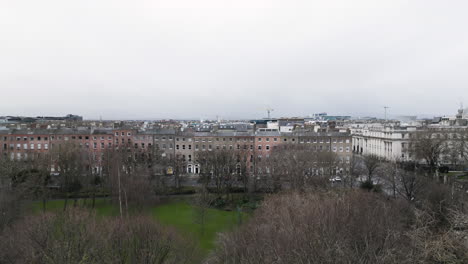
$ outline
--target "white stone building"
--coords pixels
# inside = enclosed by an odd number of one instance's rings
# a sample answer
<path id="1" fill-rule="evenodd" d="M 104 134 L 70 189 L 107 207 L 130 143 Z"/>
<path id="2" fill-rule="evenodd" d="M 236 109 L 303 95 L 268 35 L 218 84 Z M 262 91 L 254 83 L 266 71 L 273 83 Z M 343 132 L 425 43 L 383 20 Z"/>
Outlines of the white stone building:
<path id="1" fill-rule="evenodd" d="M 352 136 L 352 147 L 354 153 L 366 155 L 375 155 L 384 159 L 393 161 L 398 160 L 407 161 L 411 159 L 411 156 L 408 150 L 411 132 L 416 132 L 417 128 L 413 126 L 400 126 L 397 124 L 381 124 L 377 123 L 375 124 L 360 124 L 352 126 L 350 129 Z"/>

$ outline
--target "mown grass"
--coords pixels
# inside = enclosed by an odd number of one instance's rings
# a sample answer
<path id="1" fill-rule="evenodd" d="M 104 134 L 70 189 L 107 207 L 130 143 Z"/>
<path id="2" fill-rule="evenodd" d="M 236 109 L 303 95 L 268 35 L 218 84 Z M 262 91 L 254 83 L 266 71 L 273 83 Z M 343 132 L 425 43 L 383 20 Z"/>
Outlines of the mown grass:
<path id="1" fill-rule="evenodd" d="M 163 224 L 175 227 L 177 229 L 184 234 L 189 235 L 197 241 L 201 249 L 207 252 L 214 248 L 217 234 L 220 232 L 227 231 L 240 223 L 247 216 L 244 214 L 240 214 L 236 212 L 213 209 L 207 209 L 206 220 L 203 230 L 201 224 L 197 223 L 195 208 L 187 202 L 180 201 L 162 205 L 151 209 L 151 214 Z"/>
<path id="2" fill-rule="evenodd" d="M 247 214 L 233 211 L 226 211 L 211 208 L 207 210 L 203 234 L 201 225 L 196 222 L 196 213 L 194 207 L 188 202 L 184 200 L 177 200 L 153 207 L 149 208 L 146 212 L 150 214 L 156 220 L 162 224 L 176 228 L 182 234 L 190 237 L 197 243 L 205 255 L 215 246 L 217 233 L 229 230 L 237 225 L 247 217 Z M 94 210 L 98 216 L 107 217 L 114 217 L 119 215 L 119 207 L 112 203 L 109 198 L 97 198 L 95 204 Z M 64 200 L 49 200 L 46 205 L 46 211 L 49 212 L 59 213 L 63 212 Z M 91 199 L 79 199 L 76 205 L 82 208 L 87 208 L 91 209 Z M 32 203 L 32 211 L 39 214 L 43 209 L 41 201 L 36 201 Z M 75 200 L 69 199 L 67 207 L 72 209 Z"/>
<path id="3" fill-rule="evenodd" d="M 94 210 L 98 216 L 117 216 L 119 213 L 118 207 L 114 206 L 109 198 L 96 198 L 95 203 Z M 51 200 L 47 201 L 46 206 L 46 211 L 49 212 L 59 213 L 63 211 L 65 200 L 61 199 L 56 200 Z M 92 199 L 77 199 L 77 207 L 92 209 Z M 32 210 L 35 214 L 43 211 L 43 206 L 42 201 L 34 201 L 32 204 Z M 67 208 L 70 208 L 74 207 L 74 202 L 73 198 L 68 200 Z"/>

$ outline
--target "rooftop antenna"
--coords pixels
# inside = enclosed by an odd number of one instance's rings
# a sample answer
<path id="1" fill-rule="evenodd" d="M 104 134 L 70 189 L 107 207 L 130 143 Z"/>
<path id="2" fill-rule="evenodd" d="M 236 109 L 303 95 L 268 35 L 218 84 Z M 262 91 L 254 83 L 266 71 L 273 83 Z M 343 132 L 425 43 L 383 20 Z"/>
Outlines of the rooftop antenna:
<path id="1" fill-rule="evenodd" d="M 385 121 L 387 121 L 387 109 L 391 108 L 387 106 L 382 107 L 384 108 L 385 114 Z"/>
<path id="2" fill-rule="evenodd" d="M 271 112 L 275 110 L 269 107 L 265 110 L 267 111 L 267 116 L 269 120 L 271 117 Z"/>

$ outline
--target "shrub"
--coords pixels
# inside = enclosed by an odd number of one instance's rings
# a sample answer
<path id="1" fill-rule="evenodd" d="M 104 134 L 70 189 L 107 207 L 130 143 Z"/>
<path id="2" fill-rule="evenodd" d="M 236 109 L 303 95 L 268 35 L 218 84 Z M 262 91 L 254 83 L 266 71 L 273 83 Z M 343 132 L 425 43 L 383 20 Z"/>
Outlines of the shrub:
<path id="1" fill-rule="evenodd" d="M 316 193 L 275 195 L 267 199 L 262 206 L 255 212 L 253 219 L 239 229 L 231 233 L 225 234 L 220 237 L 220 246 L 210 259 L 210 263 L 415 263 L 409 254 L 408 243 L 405 232 L 411 222 L 411 211 L 405 209 L 409 206 L 405 203 L 389 201 L 381 195 L 358 191 L 351 191 L 340 193 Z"/>
<path id="2" fill-rule="evenodd" d="M 87 211 L 75 210 L 70 210 L 63 214 L 44 214 L 29 217 L 23 221 L 8 229 L 0 237 L 0 263 L 105 263 L 192 263 L 192 259 L 196 258 L 193 244 L 181 238 L 174 232 L 160 226 L 150 218 L 142 216 L 137 216 L 126 219 L 115 218 L 98 220 L 95 216 Z"/>

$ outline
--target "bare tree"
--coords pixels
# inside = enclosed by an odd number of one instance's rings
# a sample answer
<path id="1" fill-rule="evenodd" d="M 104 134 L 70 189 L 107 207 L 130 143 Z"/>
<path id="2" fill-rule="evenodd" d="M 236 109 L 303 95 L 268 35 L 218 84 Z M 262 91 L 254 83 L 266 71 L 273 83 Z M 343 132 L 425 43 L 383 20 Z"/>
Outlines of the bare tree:
<path id="1" fill-rule="evenodd" d="M 356 179 L 361 175 L 363 170 L 362 165 L 360 161 L 360 159 L 357 155 L 353 154 L 350 159 L 347 168 L 346 172 L 343 176 L 343 182 L 344 186 L 348 186 L 351 188 L 353 188 L 356 182 Z"/>
<path id="2" fill-rule="evenodd" d="M 367 174 L 367 181 L 369 182 L 373 182 L 373 179 L 376 174 L 376 173 L 381 166 L 382 164 L 381 158 L 375 155 L 369 154 L 367 155 L 363 155 L 361 159 L 362 165 L 366 174 Z"/>
<path id="3" fill-rule="evenodd" d="M 426 130 L 412 134 L 411 145 L 411 150 L 414 154 L 414 157 L 418 160 L 424 160 L 429 167 L 431 172 L 436 176 L 438 175 L 438 169 L 442 158 L 447 152 L 447 135 L 444 131 Z"/>
<path id="4" fill-rule="evenodd" d="M 105 264 L 118 263 L 126 264 L 135 263 L 161 264 L 192 263 L 200 260 L 193 243 L 182 238 L 175 232 L 159 225 L 152 219 L 146 216 L 137 216 L 126 219 L 113 218 L 109 219 L 100 219 L 86 211 L 73 209 L 61 214 L 44 214 L 31 216 L 16 224 L 0 235 L 0 263 L 42 263 L 46 264 L 59 263 L 101 263 Z"/>
<path id="5" fill-rule="evenodd" d="M 120 216 L 123 216 L 124 214 L 128 216 L 130 206 L 139 209 L 143 209 L 144 205 L 152 203 L 155 197 L 151 184 L 151 170 L 145 157 L 141 156 L 142 153 L 139 152 L 129 146 L 123 146 L 107 151 L 104 155 L 105 159 L 103 163 L 108 174 L 107 185 L 111 192 L 113 198 L 119 205 Z"/>
<path id="6" fill-rule="evenodd" d="M 240 161 L 240 155 L 235 151 L 231 150 L 227 150 L 219 149 L 221 150 L 203 151 L 197 152 L 196 159 L 200 166 L 201 172 L 201 176 L 205 184 L 212 182 L 214 184 L 217 194 L 220 195 L 224 193 L 228 194 L 232 186 L 236 179 L 237 166 Z"/>
<path id="7" fill-rule="evenodd" d="M 201 236 L 205 236 L 205 229 L 206 223 L 208 220 L 209 214 L 209 210 L 210 206 L 213 201 L 213 199 L 208 191 L 206 187 L 201 187 L 203 188 L 200 188 L 195 197 L 192 201 L 194 201 L 192 203 L 194 207 L 194 222 L 200 226 L 200 230 Z"/>
<path id="8" fill-rule="evenodd" d="M 178 189 L 181 187 L 181 184 L 183 180 L 184 175 L 188 172 L 186 172 L 187 166 L 187 162 L 185 158 L 181 155 L 177 154 L 178 155 L 174 155 L 170 161 L 171 166 L 172 165 L 174 181 L 174 187 Z"/>
<path id="9" fill-rule="evenodd" d="M 352 190 L 346 192 L 334 193 L 315 192 L 311 193 L 297 193 L 273 196 L 266 200 L 263 205 L 255 214 L 249 222 L 234 231 L 221 236 L 218 247 L 208 262 L 213 263 L 413 263 L 418 259 L 411 255 L 409 243 L 404 235 L 411 215 L 406 204 L 393 200 L 389 200 L 376 194 Z"/>
<path id="10" fill-rule="evenodd" d="M 67 210 L 68 200 L 72 194 L 74 196 L 75 204 L 76 206 L 77 200 L 76 196 L 83 186 L 82 181 L 83 181 L 86 169 L 85 164 L 84 153 L 87 151 L 80 148 L 80 147 L 72 143 L 64 142 L 57 145 L 51 149 L 51 161 L 59 173 L 59 182 L 61 190 L 65 194 L 65 198 L 63 210 Z"/>

